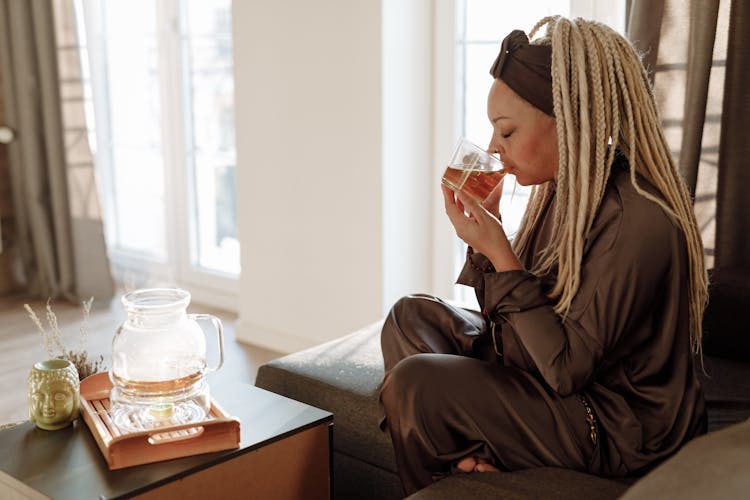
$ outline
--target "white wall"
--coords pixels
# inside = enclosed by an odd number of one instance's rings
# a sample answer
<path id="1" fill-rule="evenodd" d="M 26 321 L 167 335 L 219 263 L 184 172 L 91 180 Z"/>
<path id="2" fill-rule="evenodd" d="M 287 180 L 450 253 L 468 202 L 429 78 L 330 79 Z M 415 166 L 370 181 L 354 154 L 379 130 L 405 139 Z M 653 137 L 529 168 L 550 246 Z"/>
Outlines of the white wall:
<path id="1" fill-rule="evenodd" d="M 427 259 L 432 197 L 438 188 L 430 172 L 431 153 L 429 104 L 431 96 L 427 75 L 414 82 L 402 72 L 429 73 L 429 44 L 400 41 L 406 51 L 401 62 L 386 72 L 403 85 L 387 87 L 386 100 L 402 108 L 401 116 L 384 107 L 382 51 L 398 48 L 387 44 L 399 37 L 383 29 L 382 14 L 393 15 L 394 0 L 285 0 L 255 2 L 237 1 L 233 6 L 236 105 L 238 218 L 242 266 L 237 334 L 240 340 L 282 351 L 289 352 L 339 337 L 383 316 L 393 298 L 409 291 L 430 291 L 431 260 Z M 413 28 L 427 37 L 430 0 L 423 0 L 395 14 L 404 18 L 400 33 Z M 383 188 L 384 179 L 391 184 L 401 176 L 409 182 L 403 188 L 413 195 L 407 203 Z M 384 131 L 384 117 L 402 128 Z M 401 248 L 407 261 L 397 258 Z M 384 171 L 384 157 L 390 167 Z"/>
<path id="2" fill-rule="evenodd" d="M 430 221 L 432 196 L 437 185 L 432 173 L 432 95 L 431 48 L 432 20 L 429 0 L 383 0 L 382 32 L 383 58 L 383 175 L 383 304 L 388 306 L 406 293 L 425 292 L 429 282 L 433 255 L 431 248 L 432 226 L 424 221 Z"/>

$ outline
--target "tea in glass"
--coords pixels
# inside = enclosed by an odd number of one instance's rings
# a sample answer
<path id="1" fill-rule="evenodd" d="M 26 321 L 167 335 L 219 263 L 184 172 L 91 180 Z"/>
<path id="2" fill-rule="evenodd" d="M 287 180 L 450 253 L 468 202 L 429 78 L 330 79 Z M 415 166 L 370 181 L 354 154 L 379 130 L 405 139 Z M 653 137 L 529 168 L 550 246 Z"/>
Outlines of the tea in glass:
<path id="1" fill-rule="evenodd" d="M 442 178 L 442 183 L 454 190 L 463 192 L 473 198 L 479 203 L 483 203 L 492 191 L 500 182 L 506 174 L 500 158 L 487 152 L 466 139 L 461 138 L 451 160 Z"/>

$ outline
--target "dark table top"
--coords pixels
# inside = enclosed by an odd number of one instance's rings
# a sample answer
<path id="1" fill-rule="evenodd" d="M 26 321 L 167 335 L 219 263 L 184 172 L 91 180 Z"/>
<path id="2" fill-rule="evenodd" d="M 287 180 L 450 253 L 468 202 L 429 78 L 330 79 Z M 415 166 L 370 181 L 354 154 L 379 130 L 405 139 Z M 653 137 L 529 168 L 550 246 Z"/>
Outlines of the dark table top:
<path id="1" fill-rule="evenodd" d="M 211 395 L 227 412 L 241 421 L 241 445 L 239 449 L 210 453 L 110 471 L 107 464 L 85 422 L 80 417 L 70 428 L 54 431 L 38 430 L 33 423 L 28 422 L 0 431 L 0 470 L 44 494 L 56 499 L 115 498 L 136 494 L 230 459 L 325 422 L 332 422 L 333 414 L 255 387 L 247 383 L 233 382 L 210 382 Z"/>

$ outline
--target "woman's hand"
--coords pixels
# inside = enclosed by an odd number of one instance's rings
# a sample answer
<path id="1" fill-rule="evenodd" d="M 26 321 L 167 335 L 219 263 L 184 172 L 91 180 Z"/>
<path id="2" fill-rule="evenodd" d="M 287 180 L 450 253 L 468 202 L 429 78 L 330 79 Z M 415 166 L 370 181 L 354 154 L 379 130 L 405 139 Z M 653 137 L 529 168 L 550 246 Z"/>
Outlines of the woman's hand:
<path id="1" fill-rule="evenodd" d="M 500 201 L 503 189 L 504 181 L 504 177 L 500 181 L 490 193 L 484 201 L 482 205 L 487 211 L 500 221 L 502 221 L 499 211 Z"/>
<path id="2" fill-rule="evenodd" d="M 446 186 L 441 186 L 443 192 L 446 212 L 458 236 L 476 251 L 483 254 L 490 260 L 497 271 L 505 271 L 515 269 L 523 269 L 511 247 L 503 228 L 497 217 L 470 197 L 460 192 L 456 193 Z"/>

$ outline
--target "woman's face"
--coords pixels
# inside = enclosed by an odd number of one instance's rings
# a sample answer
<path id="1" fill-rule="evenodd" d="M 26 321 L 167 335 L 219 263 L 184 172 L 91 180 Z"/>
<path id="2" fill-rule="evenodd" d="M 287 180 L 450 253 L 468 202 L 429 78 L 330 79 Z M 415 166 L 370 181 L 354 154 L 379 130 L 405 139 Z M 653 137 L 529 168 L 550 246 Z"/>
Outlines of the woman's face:
<path id="1" fill-rule="evenodd" d="M 520 97 L 500 79 L 495 79 L 489 93 L 487 105 L 488 117 L 493 126 L 493 135 L 488 149 L 490 153 L 499 153 L 509 174 L 514 174 L 518 183 L 525 186 L 541 184 L 555 179 L 558 166 L 558 151 L 555 119 L 545 114 Z"/>

